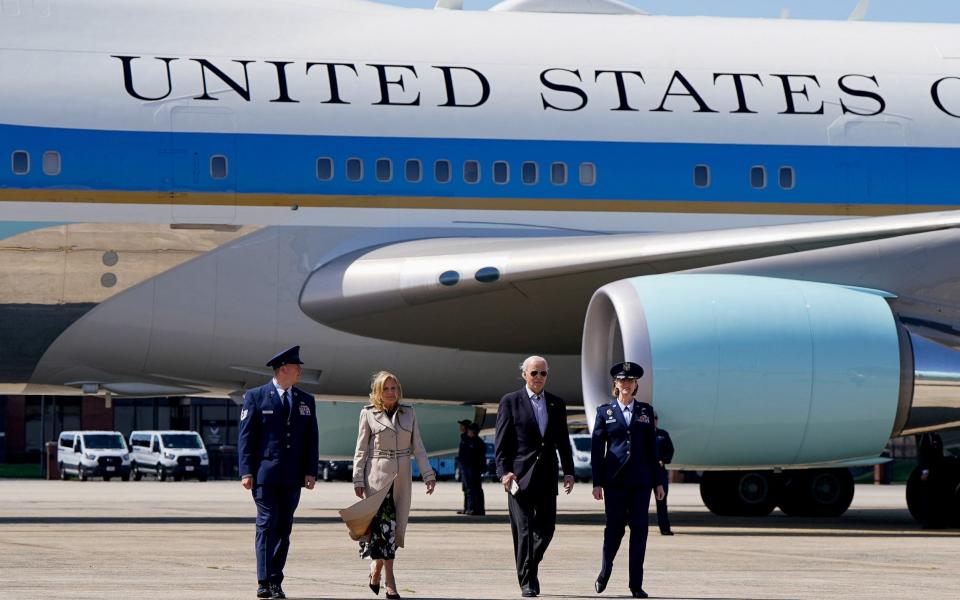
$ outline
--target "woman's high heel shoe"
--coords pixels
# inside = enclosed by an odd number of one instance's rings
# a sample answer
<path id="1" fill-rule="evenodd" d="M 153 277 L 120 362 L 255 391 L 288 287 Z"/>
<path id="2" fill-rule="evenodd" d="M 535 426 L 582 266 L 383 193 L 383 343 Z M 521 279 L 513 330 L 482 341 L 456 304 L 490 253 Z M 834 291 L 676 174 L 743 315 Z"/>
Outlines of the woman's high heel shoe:
<path id="1" fill-rule="evenodd" d="M 372 569 L 369 575 L 369 581 L 368 585 L 375 595 L 379 595 L 380 587 L 380 583 L 379 579 L 374 583 L 373 573 Z"/>
<path id="2" fill-rule="evenodd" d="M 400 594 L 396 592 L 391 592 L 387 591 L 385 597 L 389 600 L 400 600 L 401 598 Z"/>

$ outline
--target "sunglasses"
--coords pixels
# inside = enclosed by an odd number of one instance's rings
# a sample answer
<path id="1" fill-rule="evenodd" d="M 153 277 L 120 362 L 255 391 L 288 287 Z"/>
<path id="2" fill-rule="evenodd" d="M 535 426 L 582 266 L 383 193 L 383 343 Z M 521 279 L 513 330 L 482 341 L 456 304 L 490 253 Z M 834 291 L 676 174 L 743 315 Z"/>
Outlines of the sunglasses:
<path id="1" fill-rule="evenodd" d="M 537 370 L 533 371 L 529 371 L 528 374 L 532 377 L 542 376 L 545 377 L 549 374 L 546 370 L 540 371 L 535 371 Z"/>

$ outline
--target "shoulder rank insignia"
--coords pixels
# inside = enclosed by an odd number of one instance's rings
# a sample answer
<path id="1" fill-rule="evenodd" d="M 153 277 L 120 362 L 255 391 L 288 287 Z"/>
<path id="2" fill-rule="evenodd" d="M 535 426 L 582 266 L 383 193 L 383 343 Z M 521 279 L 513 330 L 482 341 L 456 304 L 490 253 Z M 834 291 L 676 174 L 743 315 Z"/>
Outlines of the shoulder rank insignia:
<path id="1" fill-rule="evenodd" d="M 249 409 L 242 409 L 240 415 L 240 419 L 241 421 L 245 420 L 249 413 Z"/>

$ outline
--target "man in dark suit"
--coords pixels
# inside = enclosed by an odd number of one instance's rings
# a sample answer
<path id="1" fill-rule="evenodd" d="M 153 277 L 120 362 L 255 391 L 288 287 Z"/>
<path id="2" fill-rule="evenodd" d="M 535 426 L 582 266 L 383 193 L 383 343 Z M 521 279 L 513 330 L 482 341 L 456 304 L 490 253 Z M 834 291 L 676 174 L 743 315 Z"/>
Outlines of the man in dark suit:
<path id="1" fill-rule="evenodd" d="M 672 461 L 675 450 L 668 432 L 658 427 L 658 415 L 654 411 L 654 424 L 656 428 L 656 448 L 659 462 L 658 479 L 664 490 L 664 497 L 656 500 L 658 524 L 661 535 L 673 535 L 669 519 L 667 501 L 667 496 L 669 492 L 669 474 L 665 466 Z"/>
<path id="2" fill-rule="evenodd" d="M 591 460 L 594 484 L 593 495 L 595 499 L 604 501 L 606 521 L 601 568 L 595 584 L 596 593 L 603 592 L 611 575 L 613 563 L 628 524 L 630 528 L 629 585 L 632 596 L 636 598 L 649 597 L 642 588 L 644 559 L 647 539 L 650 491 L 655 487 L 657 500 L 664 498 L 664 491 L 659 482 L 659 467 L 655 438 L 654 411 L 650 404 L 635 399 L 638 387 L 637 381 L 643 374 L 642 366 L 626 361 L 612 367 L 614 401 L 598 406 L 592 436 Z"/>
<path id="3" fill-rule="evenodd" d="M 526 359 L 521 368 L 521 375 L 526 383 L 524 387 L 503 397 L 499 405 L 496 424 L 495 451 L 497 474 L 509 495 L 508 504 L 515 554 L 518 580 L 524 597 L 536 597 L 540 592 L 538 567 L 555 532 L 557 485 L 557 453 L 563 470 L 565 493 L 570 494 L 574 484 L 574 468 L 567 424 L 565 403 L 559 397 L 544 391 L 547 375 L 547 362 L 543 357 L 533 356 Z"/>
<path id="4" fill-rule="evenodd" d="M 238 446 L 239 466 L 243 488 L 251 490 L 257 509 L 255 548 L 257 565 L 258 598 L 286 598 L 281 586 L 295 509 L 299 502 L 301 488 L 314 489 L 318 470 L 318 430 L 314 397 L 294 387 L 302 372 L 298 345 L 276 355 L 266 364 L 274 370 L 273 381 L 245 393 L 240 418 Z"/>

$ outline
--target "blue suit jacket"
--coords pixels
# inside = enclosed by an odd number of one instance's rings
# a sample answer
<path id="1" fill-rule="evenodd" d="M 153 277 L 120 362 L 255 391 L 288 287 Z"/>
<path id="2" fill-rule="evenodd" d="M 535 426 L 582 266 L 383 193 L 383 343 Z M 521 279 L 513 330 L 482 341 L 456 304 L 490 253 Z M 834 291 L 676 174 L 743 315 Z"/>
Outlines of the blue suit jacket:
<path id="1" fill-rule="evenodd" d="M 591 451 L 592 471 L 594 486 L 644 487 L 652 488 L 659 484 L 658 468 L 653 409 L 649 404 L 635 401 L 631 422 L 626 423 L 622 412 L 615 401 L 598 407 L 592 437 Z"/>
<path id="2" fill-rule="evenodd" d="M 253 475 L 255 485 L 303 486 L 306 474 L 316 477 L 318 470 L 318 431 L 315 398 L 295 387 L 291 388 L 292 408 L 288 423 L 284 418 L 285 411 L 280 397 L 272 382 L 251 390 L 245 394 L 240 417 L 238 447 L 240 476 Z"/>

